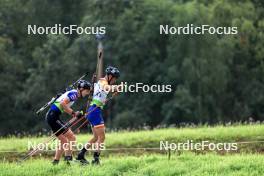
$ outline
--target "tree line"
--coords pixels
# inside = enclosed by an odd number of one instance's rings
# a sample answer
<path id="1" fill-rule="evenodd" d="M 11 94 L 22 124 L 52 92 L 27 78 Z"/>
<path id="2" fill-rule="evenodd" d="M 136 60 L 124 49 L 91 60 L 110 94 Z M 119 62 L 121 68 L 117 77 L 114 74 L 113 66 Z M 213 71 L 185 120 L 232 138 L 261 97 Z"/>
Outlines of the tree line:
<path id="1" fill-rule="evenodd" d="M 83 74 L 88 71 L 91 77 L 96 68 L 97 43 L 93 35 L 27 35 L 27 25 L 52 26 L 57 23 L 66 26 L 73 24 L 84 26 L 106 26 L 106 37 L 104 41 L 104 64 L 117 66 L 121 72 L 120 81 L 126 81 L 132 84 L 139 82 L 146 84 L 169 84 L 173 85 L 171 93 L 127 93 L 121 94 L 109 104 L 105 111 L 106 126 L 113 129 L 140 128 L 144 126 L 155 127 L 161 125 L 178 125 L 182 123 L 206 123 L 211 124 L 242 121 L 246 121 L 250 118 L 262 121 L 264 117 L 264 78 L 264 3 L 260 0 L 137 0 L 82 0 L 78 1 L 68 0 L 51 1 L 47 0 L 21 0 L 7 1 L 1 0 L 0 5 L 0 94 L 1 118 L 0 129 L 0 135 L 12 134 L 24 131 L 32 133 L 49 130 L 44 120 L 45 113 L 40 117 L 33 113 L 53 96 Z M 238 26 L 238 35 L 160 35 L 159 28 L 161 24 L 173 26 L 183 26 L 187 24 L 219 26 Z M 84 101 L 76 105 L 76 109 L 86 102 Z"/>

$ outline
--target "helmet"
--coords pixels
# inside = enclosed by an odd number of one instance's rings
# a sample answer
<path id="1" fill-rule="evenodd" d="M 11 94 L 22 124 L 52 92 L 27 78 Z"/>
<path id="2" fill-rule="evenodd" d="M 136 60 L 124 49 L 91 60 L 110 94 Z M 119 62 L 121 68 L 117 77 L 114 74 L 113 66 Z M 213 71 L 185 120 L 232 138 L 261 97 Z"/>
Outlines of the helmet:
<path id="1" fill-rule="evenodd" d="M 118 69 L 112 66 L 108 66 L 105 71 L 106 74 L 108 75 L 112 75 L 114 77 L 118 78 L 120 75 L 120 73 Z"/>
<path id="2" fill-rule="evenodd" d="M 85 80 L 79 80 L 77 84 L 77 88 L 80 89 L 80 88 L 87 89 L 91 89 L 92 86 L 90 82 Z"/>

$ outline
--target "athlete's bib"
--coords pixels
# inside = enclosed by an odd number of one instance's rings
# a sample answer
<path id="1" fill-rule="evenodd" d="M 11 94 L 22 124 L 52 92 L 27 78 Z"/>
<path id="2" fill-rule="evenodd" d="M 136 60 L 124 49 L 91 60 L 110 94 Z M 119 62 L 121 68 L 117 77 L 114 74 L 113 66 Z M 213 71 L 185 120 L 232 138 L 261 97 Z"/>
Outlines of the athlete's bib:
<path id="1" fill-rule="evenodd" d="M 91 105 L 95 104 L 96 105 L 102 108 L 103 108 L 103 107 L 105 104 L 107 97 L 107 96 L 109 92 L 108 92 L 105 90 L 103 88 L 100 84 L 99 81 L 98 82 L 94 84 L 94 88 L 93 99 L 91 103 L 89 104 Z"/>

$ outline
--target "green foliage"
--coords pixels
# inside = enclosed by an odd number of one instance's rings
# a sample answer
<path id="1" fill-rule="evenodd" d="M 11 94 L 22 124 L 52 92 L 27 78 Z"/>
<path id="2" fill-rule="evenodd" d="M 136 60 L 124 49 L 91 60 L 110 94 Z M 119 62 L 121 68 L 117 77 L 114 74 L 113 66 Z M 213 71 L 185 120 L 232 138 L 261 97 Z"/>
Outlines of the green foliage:
<path id="1" fill-rule="evenodd" d="M 263 62 L 264 48 L 264 8 L 262 1 L 220 0 L 189 0 L 184 1 L 144 0 L 140 1 L 134 0 L 128 1 L 124 0 L 110 1 L 100 0 L 80 1 L 62 0 L 54 2 L 46 0 L 10 1 L 2 0 L 0 4 L 0 77 L 1 81 L 0 90 L 0 104 L 2 108 L 0 130 L 0 135 L 21 131 L 36 132 L 46 127 L 43 118 L 35 117 L 34 111 L 74 80 L 87 71 L 92 75 L 96 66 L 96 42 L 94 36 L 81 35 L 63 36 L 43 35 L 27 35 L 26 24 L 33 24 L 48 26 L 58 23 L 64 25 L 75 24 L 83 26 L 106 26 L 106 33 L 104 60 L 104 65 L 115 65 L 121 69 L 121 80 L 129 83 L 142 82 L 146 84 L 173 84 L 173 92 L 161 94 L 131 93 L 124 93 L 114 101 L 111 111 L 111 118 L 105 118 L 109 128 L 136 128 L 146 125 L 153 127 L 161 124 L 198 123 L 213 123 L 235 121 L 244 121 L 251 117 L 256 120 L 263 120 L 264 114 L 263 107 L 264 103 L 263 82 L 264 66 Z M 167 24 L 171 26 L 179 26 L 189 24 L 199 25 L 206 24 L 214 26 L 238 26 L 239 35 L 159 35 L 159 24 Z"/>

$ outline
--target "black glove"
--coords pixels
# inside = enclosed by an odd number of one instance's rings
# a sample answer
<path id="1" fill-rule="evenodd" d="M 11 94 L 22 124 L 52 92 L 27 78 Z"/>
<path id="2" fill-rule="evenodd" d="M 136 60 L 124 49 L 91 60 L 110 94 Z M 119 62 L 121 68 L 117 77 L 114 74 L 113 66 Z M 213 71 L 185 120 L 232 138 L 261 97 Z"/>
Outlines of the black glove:
<path id="1" fill-rule="evenodd" d="M 76 111 L 75 114 L 75 118 L 76 116 L 78 120 L 79 119 L 83 117 L 83 112 L 82 111 L 80 112 L 81 111 Z"/>

